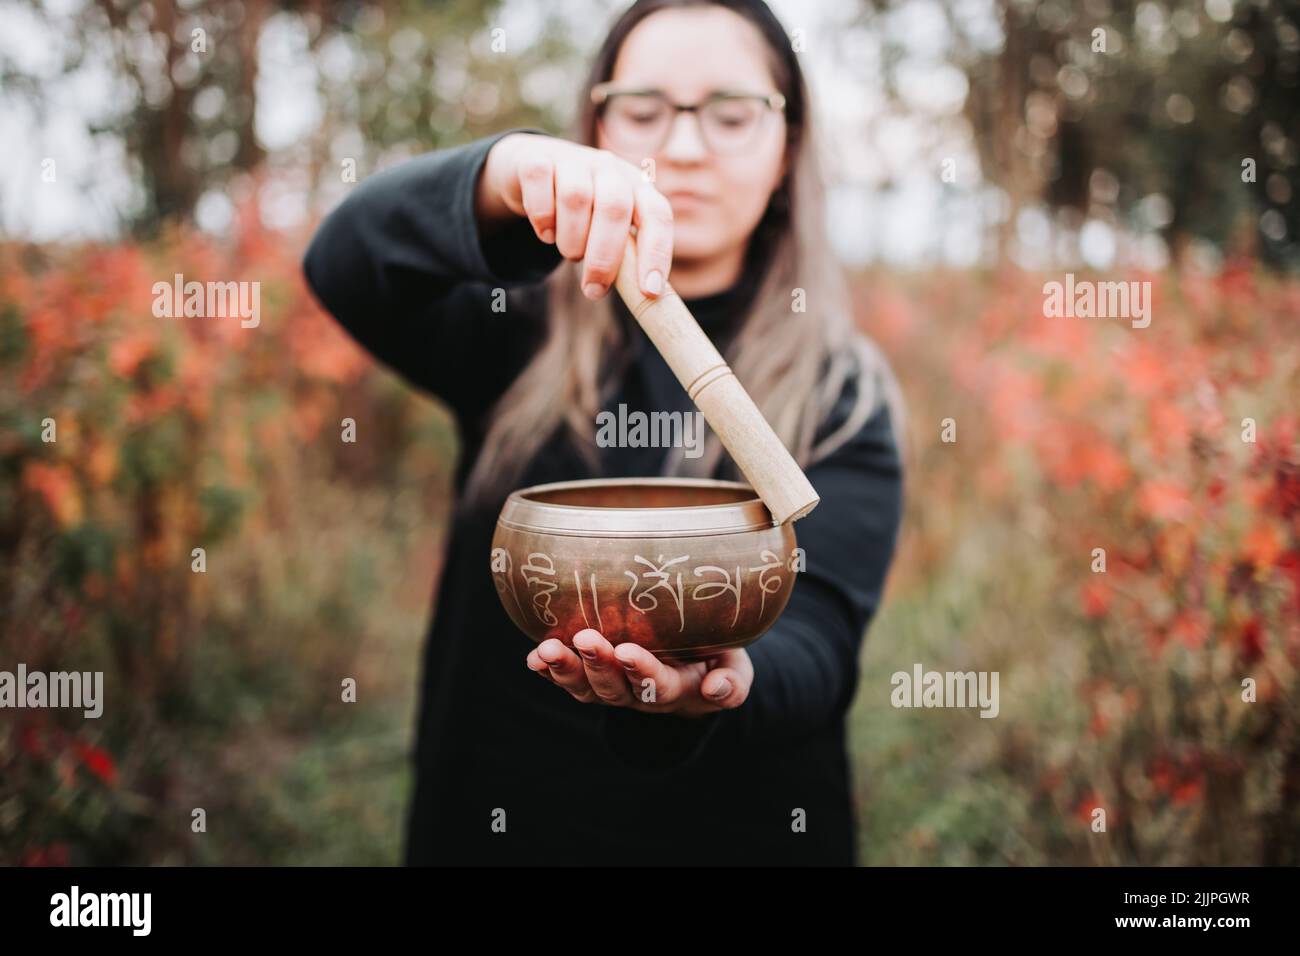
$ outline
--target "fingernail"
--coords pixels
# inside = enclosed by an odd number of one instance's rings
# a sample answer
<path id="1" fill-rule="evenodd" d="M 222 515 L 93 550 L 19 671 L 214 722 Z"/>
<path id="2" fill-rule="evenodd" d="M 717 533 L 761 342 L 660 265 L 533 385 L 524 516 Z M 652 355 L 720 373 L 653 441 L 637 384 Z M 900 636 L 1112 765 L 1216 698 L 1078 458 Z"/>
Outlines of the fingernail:
<path id="1" fill-rule="evenodd" d="M 635 663 L 631 662 L 622 662 L 622 666 L 629 671 L 635 671 L 636 667 Z"/>
<path id="2" fill-rule="evenodd" d="M 554 230 L 547 228 L 541 234 L 542 241 L 549 244 L 554 242 L 555 236 Z"/>
<path id="3" fill-rule="evenodd" d="M 580 653 L 584 659 L 590 662 L 598 661 L 598 655 L 594 649 L 589 649 L 579 648 Z"/>
<path id="4" fill-rule="evenodd" d="M 719 699 L 727 696 L 731 690 L 731 685 L 729 681 L 725 680 L 719 685 L 718 689 L 711 693 L 710 696 L 715 699 Z"/>
<path id="5" fill-rule="evenodd" d="M 589 283 L 583 286 L 583 292 L 586 297 L 590 299 L 598 299 L 604 291 L 603 286 L 597 283 Z"/>
<path id="6" fill-rule="evenodd" d="M 652 270 L 646 276 L 644 285 L 644 289 L 651 294 L 656 295 L 661 293 L 663 286 L 663 278 L 661 273 L 657 270 Z"/>

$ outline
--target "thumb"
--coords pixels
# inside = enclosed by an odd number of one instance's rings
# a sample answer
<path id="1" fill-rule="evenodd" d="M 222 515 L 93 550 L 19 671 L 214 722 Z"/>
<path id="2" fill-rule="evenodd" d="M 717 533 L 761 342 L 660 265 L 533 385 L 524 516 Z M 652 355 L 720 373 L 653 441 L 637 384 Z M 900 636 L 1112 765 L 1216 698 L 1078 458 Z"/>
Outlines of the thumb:
<path id="1" fill-rule="evenodd" d="M 738 669 L 724 666 L 709 671 L 700 682 L 700 693 L 704 699 L 718 706 L 728 709 L 740 706 L 748 697 L 751 680 Z"/>

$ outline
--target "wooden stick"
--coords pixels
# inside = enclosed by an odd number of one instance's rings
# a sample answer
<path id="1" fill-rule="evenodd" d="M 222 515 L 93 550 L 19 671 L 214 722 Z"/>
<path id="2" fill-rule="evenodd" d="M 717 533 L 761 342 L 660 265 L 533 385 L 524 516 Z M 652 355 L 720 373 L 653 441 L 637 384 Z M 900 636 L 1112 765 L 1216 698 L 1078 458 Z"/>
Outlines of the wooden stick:
<path id="1" fill-rule="evenodd" d="M 677 293 L 666 282 L 663 293 L 653 300 L 640 292 L 634 239 L 629 238 L 614 287 L 721 441 L 741 471 L 770 511 L 775 526 L 806 516 L 820 500 L 810 482 Z"/>

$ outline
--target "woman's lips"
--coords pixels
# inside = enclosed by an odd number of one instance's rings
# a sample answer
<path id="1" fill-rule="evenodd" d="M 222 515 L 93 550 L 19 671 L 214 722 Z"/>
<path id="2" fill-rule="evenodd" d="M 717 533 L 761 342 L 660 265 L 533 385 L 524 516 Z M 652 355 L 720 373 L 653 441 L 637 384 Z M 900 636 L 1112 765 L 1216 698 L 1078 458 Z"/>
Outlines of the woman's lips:
<path id="1" fill-rule="evenodd" d="M 689 191 L 680 190 L 664 193 L 674 210 L 688 211 L 704 207 L 711 201 L 701 194 Z"/>

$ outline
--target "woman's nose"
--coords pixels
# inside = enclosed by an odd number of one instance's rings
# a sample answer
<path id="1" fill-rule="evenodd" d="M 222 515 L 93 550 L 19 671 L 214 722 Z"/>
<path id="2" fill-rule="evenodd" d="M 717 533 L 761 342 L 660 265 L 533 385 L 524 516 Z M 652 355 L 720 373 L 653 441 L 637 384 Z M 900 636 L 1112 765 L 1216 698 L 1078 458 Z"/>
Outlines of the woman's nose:
<path id="1" fill-rule="evenodd" d="M 663 148 L 664 157 L 677 161 L 698 161 L 706 157 L 709 152 L 703 139 L 699 113 L 677 112 L 670 127 L 669 137 Z"/>

